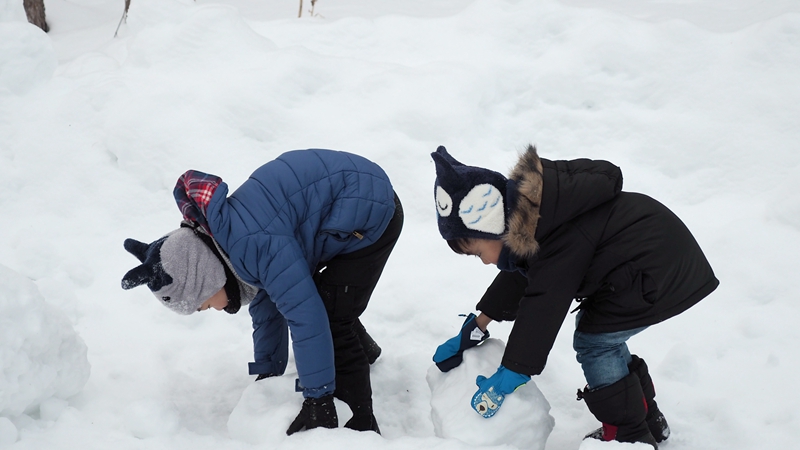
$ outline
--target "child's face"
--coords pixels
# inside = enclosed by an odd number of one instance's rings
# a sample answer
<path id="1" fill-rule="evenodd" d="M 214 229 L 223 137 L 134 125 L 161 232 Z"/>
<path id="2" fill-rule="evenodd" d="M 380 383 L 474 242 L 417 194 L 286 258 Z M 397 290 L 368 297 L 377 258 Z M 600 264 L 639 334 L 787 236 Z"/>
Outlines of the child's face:
<path id="1" fill-rule="evenodd" d="M 203 311 L 208 309 L 213 308 L 219 311 L 224 309 L 228 304 L 228 300 L 224 287 L 217 292 L 217 293 L 213 295 L 201 305 L 198 311 Z"/>
<path id="2" fill-rule="evenodd" d="M 488 265 L 491 264 L 497 265 L 503 245 L 502 240 L 476 239 L 472 239 L 465 249 L 467 254 L 476 256 L 480 258 L 484 264 Z"/>

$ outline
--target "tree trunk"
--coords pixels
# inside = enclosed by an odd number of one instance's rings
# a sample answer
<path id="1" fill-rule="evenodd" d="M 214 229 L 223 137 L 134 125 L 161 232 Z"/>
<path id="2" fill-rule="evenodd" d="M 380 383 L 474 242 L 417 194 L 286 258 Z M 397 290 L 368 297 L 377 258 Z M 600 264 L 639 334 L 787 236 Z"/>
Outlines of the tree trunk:
<path id="1" fill-rule="evenodd" d="M 23 0 L 24 8 L 29 22 L 39 27 L 45 32 L 49 32 L 49 27 L 46 22 L 45 17 L 45 11 L 44 0 Z"/>

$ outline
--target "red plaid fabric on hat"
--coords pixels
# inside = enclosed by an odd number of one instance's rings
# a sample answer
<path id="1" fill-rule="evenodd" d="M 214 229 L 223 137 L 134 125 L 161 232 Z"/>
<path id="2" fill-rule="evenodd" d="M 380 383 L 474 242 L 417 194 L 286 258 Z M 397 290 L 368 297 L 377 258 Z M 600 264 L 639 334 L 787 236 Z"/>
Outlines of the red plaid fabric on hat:
<path id="1" fill-rule="evenodd" d="M 207 224 L 206 213 L 209 203 L 216 189 L 222 181 L 220 177 L 193 170 L 189 170 L 180 176 L 174 189 L 173 194 L 184 219 L 199 224 L 211 235 L 210 229 Z"/>

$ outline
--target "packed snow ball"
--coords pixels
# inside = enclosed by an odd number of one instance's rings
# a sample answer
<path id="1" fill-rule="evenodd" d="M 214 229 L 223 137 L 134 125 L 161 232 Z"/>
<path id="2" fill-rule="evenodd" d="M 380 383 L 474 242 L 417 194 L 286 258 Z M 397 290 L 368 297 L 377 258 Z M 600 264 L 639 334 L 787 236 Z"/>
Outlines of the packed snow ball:
<path id="1" fill-rule="evenodd" d="M 475 381 L 478 375 L 491 376 L 498 368 L 506 346 L 501 340 L 490 338 L 479 346 L 464 352 L 463 361 L 458 367 L 442 374 L 434 364 L 428 369 L 427 379 L 431 392 L 431 413 L 436 437 L 457 439 L 469 444 L 485 446 L 504 445 L 535 450 L 544 450 L 547 439 L 556 424 L 554 418 L 549 414 L 550 405 L 533 380 L 518 388 L 512 395 L 508 395 L 500 410 L 490 419 L 485 419 L 472 409 L 470 400 L 477 389 Z"/>

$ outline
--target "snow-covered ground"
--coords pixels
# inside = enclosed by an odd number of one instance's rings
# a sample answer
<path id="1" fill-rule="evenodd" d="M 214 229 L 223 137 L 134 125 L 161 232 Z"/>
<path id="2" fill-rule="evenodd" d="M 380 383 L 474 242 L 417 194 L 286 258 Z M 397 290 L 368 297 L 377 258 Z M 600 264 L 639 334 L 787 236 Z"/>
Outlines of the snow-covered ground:
<path id="1" fill-rule="evenodd" d="M 800 263 L 800 4 L 795 0 L 401 0 L 317 0 L 314 13 L 297 18 L 297 0 L 133 0 L 128 19 L 114 39 L 123 0 L 46 0 L 49 35 L 26 23 L 20 0 L 0 1 L 0 447 L 16 449 L 291 449 L 518 448 L 520 434 L 549 450 L 635 448 L 631 445 L 580 441 L 597 423 L 574 392 L 585 383 L 571 348 L 572 320 L 567 319 L 544 372 L 491 420 L 461 419 L 475 376 L 498 358 L 511 324 L 492 324 L 492 342 L 446 376 L 431 371 L 434 348 L 455 333 L 494 275 L 495 269 L 452 253 L 437 233 L 432 192 L 434 169 L 429 154 L 442 144 L 461 162 L 507 172 L 529 142 L 547 159 L 593 158 L 610 160 L 623 168 L 626 190 L 647 193 L 671 207 L 694 232 L 721 281 L 719 289 L 696 307 L 631 339 L 631 350 L 647 360 L 673 433 L 663 449 L 797 449 L 800 312 L 795 286 Z M 121 246 L 127 236 L 149 241 L 178 226 L 180 215 L 170 194 L 178 175 L 191 168 L 219 175 L 234 189 L 259 165 L 288 150 L 314 146 L 357 152 L 381 164 L 393 180 L 406 210 L 405 229 L 362 321 L 385 350 L 373 369 L 374 401 L 383 436 L 346 430 L 315 430 L 286 437 L 283 431 L 299 409 L 301 397 L 292 391 L 293 365 L 283 377 L 256 383 L 246 372 L 252 349 L 249 315 L 211 312 L 178 317 L 156 303 L 147 289 L 121 290 L 119 280 L 136 262 Z M 342 424 L 349 415 L 339 403 Z"/>

